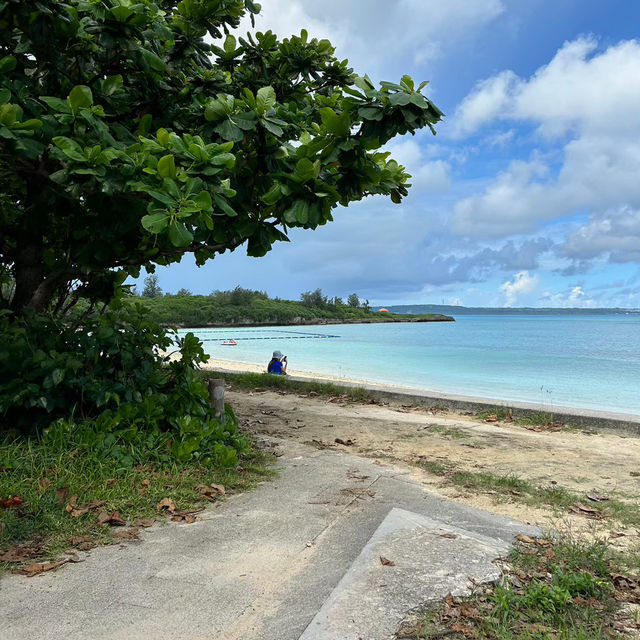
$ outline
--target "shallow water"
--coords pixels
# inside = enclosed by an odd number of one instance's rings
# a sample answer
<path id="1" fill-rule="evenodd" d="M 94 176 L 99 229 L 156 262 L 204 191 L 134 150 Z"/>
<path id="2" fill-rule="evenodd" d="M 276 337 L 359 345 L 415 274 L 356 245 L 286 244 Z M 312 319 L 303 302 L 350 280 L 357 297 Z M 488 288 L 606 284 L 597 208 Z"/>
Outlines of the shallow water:
<path id="1" fill-rule="evenodd" d="M 506 400 L 542 403 L 549 410 L 556 406 L 604 410 L 640 414 L 640 319 L 637 315 L 565 316 L 459 316 L 456 322 L 361 325 L 339 325 L 250 329 L 191 329 L 204 342 L 205 348 L 213 357 L 265 365 L 276 348 L 286 354 L 293 369 L 424 389 Z M 224 338 L 235 338 L 237 346 L 220 346 Z"/>

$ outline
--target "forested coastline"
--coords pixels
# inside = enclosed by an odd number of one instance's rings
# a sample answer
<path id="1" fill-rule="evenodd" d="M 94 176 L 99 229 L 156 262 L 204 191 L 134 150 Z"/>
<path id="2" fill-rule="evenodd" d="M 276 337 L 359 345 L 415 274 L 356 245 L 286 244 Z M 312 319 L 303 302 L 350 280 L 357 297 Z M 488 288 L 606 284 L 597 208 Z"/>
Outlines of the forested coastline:
<path id="1" fill-rule="evenodd" d="M 226 326 L 251 326 L 353 323 L 407 322 L 452 321 L 451 317 L 439 314 L 398 315 L 371 309 L 367 301 L 361 302 L 356 294 L 349 296 L 346 303 L 339 298 L 331 298 L 324 295 L 321 290 L 303 293 L 300 301 L 283 300 L 278 298 L 272 299 L 264 292 L 247 290 L 239 287 L 230 291 L 216 291 L 208 295 L 193 295 L 184 290 L 174 295 L 169 294 L 163 295 L 157 290 L 151 290 L 151 295 L 144 295 L 139 299 L 149 312 L 152 320 L 161 324 L 183 327 Z"/>

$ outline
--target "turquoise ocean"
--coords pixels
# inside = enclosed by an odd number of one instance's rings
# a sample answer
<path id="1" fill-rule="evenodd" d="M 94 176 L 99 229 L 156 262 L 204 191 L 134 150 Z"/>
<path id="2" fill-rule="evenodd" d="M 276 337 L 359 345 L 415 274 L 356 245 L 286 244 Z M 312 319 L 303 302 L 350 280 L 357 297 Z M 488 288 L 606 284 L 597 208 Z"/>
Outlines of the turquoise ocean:
<path id="1" fill-rule="evenodd" d="M 204 342 L 205 350 L 214 358 L 266 365 L 275 349 L 287 355 L 290 367 L 296 370 L 428 390 L 508 401 L 522 401 L 542 404 L 548 411 L 557 406 L 640 414 L 640 314 L 590 316 L 540 315 L 520 316 L 494 315 L 458 316 L 455 322 L 212 329 L 189 329 Z M 227 338 L 235 339 L 238 346 L 224 346 L 220 343 Z"/>

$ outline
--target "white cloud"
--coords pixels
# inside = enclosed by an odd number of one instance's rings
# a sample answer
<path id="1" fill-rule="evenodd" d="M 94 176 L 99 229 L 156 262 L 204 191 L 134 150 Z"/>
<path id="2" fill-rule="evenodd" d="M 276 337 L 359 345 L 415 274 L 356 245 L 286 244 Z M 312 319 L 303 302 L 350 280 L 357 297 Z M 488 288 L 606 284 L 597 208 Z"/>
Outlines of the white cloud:
<path id="1" fill-rule="evenodd" d="M 482 83 L 462 102 L 455 115 L 453 130 L 460 134 L 473 132 L 487 122 L 498 118 L 533 122 L 541 135 L 550 141 L 552 136 L 570 134 L 571 139 L 564 143 L 562 167 L 554 172 L 552 163 L 537 151 L 528 162 L 516 161 L 486 186 L 484 191 L 458 201 L 454 206 L 452 229 L 457 233 L 498 237 L 532 231 L 546 221 L 561 218 L 579 211 L 593 212 L 622 207 L 640 208 L 640 42 L 634 41 L 622 42 L 596 54 L 594 39 L 581 39 L 564 45 L 549 64 L 540 68 L 528 81 L 517 78 L 510 72 L 504 72 Z"/>
<path id="2" fill-rule="evenodd" d="M 592 215 L 588 223 L 580 227 L 568 236 L 565 242 L 559 249 L 560 255 L 577 260 L 589 260 L 605 254 L 609 256 L 609 261 L 617 263 L 640 262 L 640 210 L 633 210 L 625 207 L 615 210 L 610 210 L 600 214 Z"/>
<path id="3" fill-rule="evenodd" d="M 480 30 L 504 11 L 503 0 L 450 0 L 443 2 L 436 0 L 399 0 L 393 4 L 385 0 L 324 0 L 320 3 L 313 0 L 270 0 L 262 3 L 262 12 L 256 19 L 256 28 L 262 30 L 271 29 L 281 37 L 299 34 L 301 28 L 305 28 L 312 37 L 328 38 L 337 48 L 336 54 L 340 59 L 348 58 L 358 73 L 367 73 L 378 79 L 395 79 L 407 64 L 420 67 L 440 57 L 470 32 Z M 241 26 L 246 32 L 249 22 L 245 21 Z"/>
<path id="4" fill-rule="evenodd" d="M 528 271 L 522 271 L 515 274 L 512 281 L 507 281 L 502 284 L 499 292 L 505 296 L 505 306 L 513 306 L 517 301 L 520 296 L 530 293 L 537 287 L 539 279 L 537 275 L 530 276 Z"/>
<path id="5" fill-rule="evenodd" d="M 637 130 L 640 126 L 640 110 L 637 105 L 640 92 L 640 42 L 633 40 L 622 42 L 596 54 L 598 43 L 594 38 L 581 38 L 564 44 L 548 65 L 542 67 L 526 81 L 508 69 L 480 82 L 475 88 L 459 105 L 452 119 L 453 130 L 460 135 L 474 132 L 483 125 L 496 120 L 528 120 L 538 124 L 540 132 L 547 136 L 557 136 L 573 129 L 583 132 L 608 132 L 624 134 L 631 128 Z"/>
<path id="6" fill-rule="evenodd" d="M 590 308 L 595 306 L 595 300 L 587 295 L 583 289 L 582 285 L 576 285 L 571 287 L 567 293 L 562 293 L 552 294 L 548 292 L 541 298 L 547 305 L 555 307 Z"/>
<path id="7" fill-rule="evenodd" d="M 411 176 L 410 182 L 414 188 L 412 192 L 421 191 L 432 193 L 446 190 L 450 183 L 450 164 L 442 159 L 429 159 L 429 155 L 434 152 L 420 146 L 413 138 L 402 138 L 387 145 L 387 150 L 392 152 L 392 157 L 405 167 Z"/>
<path id="8" fill-rule="evenodd" d="M 501 114 L 505 116 L 512 111 L 513 94 L 522 81 L 511 71 L 507 70 L 480 82 L 472 92 L 459 105 L 452 119 L 452 129 L 454 135 L 459 136 L 475 132 L 484 124 L 493 120 Z"/>

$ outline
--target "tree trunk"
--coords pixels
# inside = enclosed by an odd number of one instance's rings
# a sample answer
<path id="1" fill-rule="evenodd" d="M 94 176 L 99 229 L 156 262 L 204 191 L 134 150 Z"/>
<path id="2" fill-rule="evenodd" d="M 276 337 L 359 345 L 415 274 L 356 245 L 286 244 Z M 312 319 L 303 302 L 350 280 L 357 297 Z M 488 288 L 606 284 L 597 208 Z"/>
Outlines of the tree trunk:
<path id="1" fill-rule="evenodd" d="M 22 237 L 23 242 L 19 241 L 14 264 L 15 286 L 15 292 L 11 307 L 14 312 L 20 314 L 26 306 L 31 306 L 34 295 L 43 281 L 43 270 L 42 259 L 43 255 L 42 238 L 38 235 L 27 237 Z M 36 310 L 40 310 L 48 301 L 41 300 Z"/>

